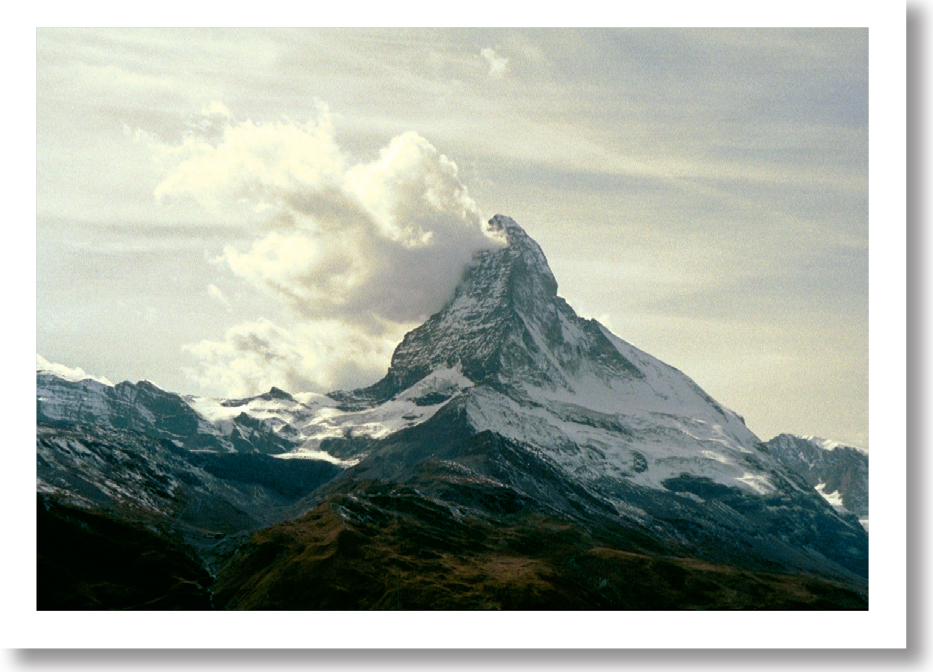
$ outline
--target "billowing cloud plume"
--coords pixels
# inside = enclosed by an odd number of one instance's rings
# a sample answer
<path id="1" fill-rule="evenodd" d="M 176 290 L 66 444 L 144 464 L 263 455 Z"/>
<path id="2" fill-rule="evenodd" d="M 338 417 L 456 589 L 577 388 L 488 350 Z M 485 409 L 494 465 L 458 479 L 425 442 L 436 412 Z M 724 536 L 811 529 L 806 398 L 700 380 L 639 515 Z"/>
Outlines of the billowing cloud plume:
<path id="1" fill-rule="evenodd" d="M 372 335 L 353 328 L 337 320 L 321 320 L 296 324 L 286 329 L 264 319 L 235 326 L 227 330 L 222 341 L 205 340 L 184 348 L 198 359 L 198 366 L 187 371 L 189 376 L 206 390 L 221 389 L 223 394 L 235 397 L 249 396 L 274 386 L 293 391 L 329 391 L 340 388 L 353 388 L 369 384 L 385 372 L 387 362 L 397 342 L 397 334 Z"/>
<path id="2" fill-rule="evenodd" d="M 488 62 L 488 76 L 493 79 L 502 79 L 505 75 L 508 62 L 508 58 L 499 55 L 491 48 L 482 48 L 480 55 Z"/>
<path id="3" fill-rule="evenodd" d="M 458 177 L 457 166 L 415 131 L 393 138 L 373 160 L 353 163 L 337 144 L 329 115 L 321 108 L 317 119 L 302 124 L 285 118 L 270 123 L 237 122 L 220 103 L 213 103 L 188 124 L 188 132 L 179 144 L 168 145 L 144 136 L 166 174 L 154 192 L 160 200 L 191 198 L 222 217 L 225 209 L 250 204 L 261 220 L 263 233 L 246 250 L 228 245 L 219 260 L 237 276 L 286 303 L 302 321 L 288 328 L 255 321 L 229 330 L 223 342 L 199 344 L 188 349 L 204 363 L 196 377 L 223 378 L 228 388 L 251 393 L 271 380 L 260 371 L 273 369 L 281 387 L 313 383 L 315 388 L 344 385 L 387 367 L 390 350 L 386 351 L 386 337 L 393 338 L 439 309 L 446 303 L 475 252 L 500 243 L 486 231 L 479 209 Z"/>

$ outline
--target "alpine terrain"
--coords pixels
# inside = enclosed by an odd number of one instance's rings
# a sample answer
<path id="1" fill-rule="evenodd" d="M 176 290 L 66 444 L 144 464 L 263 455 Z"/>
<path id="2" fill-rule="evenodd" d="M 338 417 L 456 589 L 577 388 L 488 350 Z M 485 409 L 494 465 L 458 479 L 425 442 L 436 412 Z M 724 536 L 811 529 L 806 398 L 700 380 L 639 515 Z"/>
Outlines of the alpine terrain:
<path id="1" fill-rule="evenodd" d="M 37 371 L 38 600 L 40 608 L 315 609 L 864 609 L 868 607 L 867 454 L 785 434 L 765 443 L 684 374 L 616 337 L 595 320 L 580 318 L 557 293 L 557 283 L 539 246 L 510 217 L 496 216 L 489 224 L 507 244 L 477 254 L 447 306 L 403 338 L 384 378 L 368 388 L 324 395 L 273 390 L 254 398 L 219 400 L 168 393 L 147 382 L 110 384 L 88 378 L 68 379 L 41 365 Z"/>

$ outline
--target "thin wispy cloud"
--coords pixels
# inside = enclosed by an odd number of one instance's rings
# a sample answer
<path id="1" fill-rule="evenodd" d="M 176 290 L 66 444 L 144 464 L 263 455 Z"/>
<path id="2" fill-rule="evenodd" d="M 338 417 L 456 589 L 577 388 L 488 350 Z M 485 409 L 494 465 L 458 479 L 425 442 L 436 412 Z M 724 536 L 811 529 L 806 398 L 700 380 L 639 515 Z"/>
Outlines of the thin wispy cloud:
<path id="1" fill-rule="evenodd" d="M 223 306 L 229 310 L 231 306 L 229 300 L 221 289 L 215 284 L 212 283 L 208 285 L 207 290 L 209 296 Z"/>
<path id="2" fill-rule="evenodd" d="M 509 59 L 499 55 L 491 48 L 482 48 L 480 54 L 486 61 L 488 65 L 488 76 L 492 79 L 503 79 L 506 73 Z"/>

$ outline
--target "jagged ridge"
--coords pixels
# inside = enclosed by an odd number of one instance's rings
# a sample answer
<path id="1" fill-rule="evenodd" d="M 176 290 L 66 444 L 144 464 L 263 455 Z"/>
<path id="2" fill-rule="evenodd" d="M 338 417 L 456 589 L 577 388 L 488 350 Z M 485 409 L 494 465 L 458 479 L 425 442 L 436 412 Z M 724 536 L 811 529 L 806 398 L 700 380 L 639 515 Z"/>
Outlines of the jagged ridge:
<path id="1" fill-rule="evenodd" d="M 408 333 L 395 351 L 386 377 L 364 393 L 379 403 L 414 384 L 436 369 L 458 367 L 471 382 L 502 388 L 519 381 L 568 388 L 567 372 L 574 373 L 586 362 L 598 364 L 604 377 L 640 377 L 640 372 L 613 347 L 595 321 L 581 319 L 563 299 L 557 296 L 557 283 L 538 244 L 512 219 L 498 214 L 490 222 L 490 228 L 501 233 L 508 243 L 504 248 L 479 252 L 449 303 L 420 327 Z"/>
<path id="2" fill-rule="evenodd" d="M 825 441 L 811 437 L 801 437 L 784 433 L 773 438 L 765 444 L 769 452 L 786 467 L 802 477 L 809 487 L 816 488 L 828 500 L 856 515 L 863 520 L 869 516 L 868 469 L 868 454 L 851 446 L 835 445 L 828 449 Z"/>

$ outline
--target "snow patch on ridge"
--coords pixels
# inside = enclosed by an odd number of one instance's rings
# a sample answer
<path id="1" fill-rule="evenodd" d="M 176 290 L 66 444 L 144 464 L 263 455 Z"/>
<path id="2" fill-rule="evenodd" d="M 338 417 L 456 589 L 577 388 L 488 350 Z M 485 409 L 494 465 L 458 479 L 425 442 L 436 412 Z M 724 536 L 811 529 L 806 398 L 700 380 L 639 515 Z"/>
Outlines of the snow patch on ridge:
<path id="1" fill-rule="evenodd" d="M 458 369 L 445 368 L 436 370 L 392 399 L 374 407 L 355 411 L 345 411 L 335 406 L 320 407 L 300 430 L 303 441 L 301 448 L 296 453 L 320 452 L 321 441 L 330 438 L 350 438 L 359 437 L 382 439 L 402 429 L 419 424 L 427 420 L 448 403 L 474 384 Z"/>
<path id="2" fill-rule="evenodd" d="M 754 490 L 759 494 L 769 494 L 774 492 L 775 488 L 767 478 L 760 474 L 755 474 L 746 472 L 739 478 L 734 479 L 745 484 Z"/>
<path id="3" fill-rule="evenodd" d="M 721 484 L 767 494 L 776 490 L 767 476 L 756 472 L 745 456 L 751 451 L 733 438 L 725 436 L 721 427 L 700 420 L 651 413 L 613 414 L 590 410 L 581 405 L 568 403 L 563 392 L 526 387 L 525 391 L 533 400 L 532 404 L 524 405 L 505 395 L 486 388 L 477 388 L 468 392 L 466 408 L 469 422 L 477 431 L 490 430 L 531 448 L 567 473 L 584 480 L 593 481 L 607 477 L 624 479 L 636 484 L 655 489 L 665 489 L 664 481 L 686 474 L 709 479 Z M 697 452 L 697 444 L 710 446 Z"/>
<path id="4" fill-rule="evenodd" d="M 826 439 L 817 436 L 809 435 L 794 435 L 799 438 L 810 442 L 822 449 L 828 451 L 832 451 L 838 448 L 850 448 L 867 455 L 870 449 L 866 448 L 842 443 L 834 440 Z"/>
<path id="5" fill-rule="evenodd" d="M 317 395 L 313 398 L 306 397 L 309 403 L 304 403 L 294 398 L 289 399 L 277 398 L 265 398 L 261 396 L 243 400 L 226 400 L 192 396 L 184 397 L 185 401 L 201 416 L 211 423 L 218 424 L 228 423 L 241 414 L 245 414 L 258 420 L 268 420 L 274 426 L 279 427 L 284 424 L 294 424 L 304 418 L 311 418 L 318 408 L 336 405 L 334 400 L 322 395 Z"/>
<path id="6" fill-rule="evenodd" d="M 107 386 L 113 386 L 113 383 L 104 377 L 96 376 L 89 374 L 79 367 L 70 367 L 57 363 L 53 363 L 37 353 L 36 356 L 36 364 L 37 372 L 43 372 L 50 373 L 60 378 L 73 382 L 79 382 L 85 380 L 92 380 Z"/>
<path id="7" fill-rule="evenodd" d="M 354 466 L 360 462 L 357 458 L 346 460 L 340 459 L 324 451 L 318 450 L 306 450 L 302 449 L 294 452 L 272 455 L 273 458 L 286 460 L 299 459 L 324 461 L 338 466 L 346 468 Z"/>
<path id="8" fill-rule="evenodd" d="M 834 509 L 845 511 L 846 509 L 843 502 L 842 494 L 837 490 L 829 493 L 825 492 L 826 483 L 821 482 L 814 488 Z"/>

